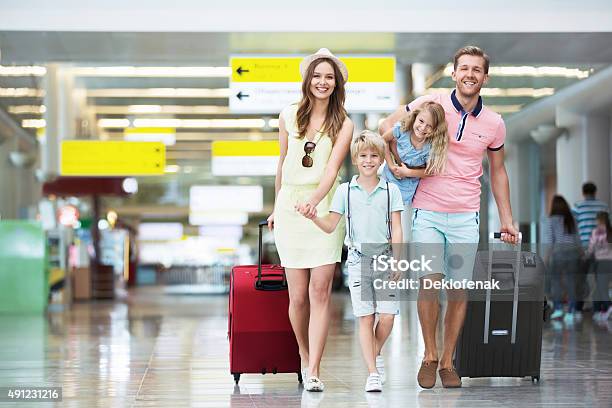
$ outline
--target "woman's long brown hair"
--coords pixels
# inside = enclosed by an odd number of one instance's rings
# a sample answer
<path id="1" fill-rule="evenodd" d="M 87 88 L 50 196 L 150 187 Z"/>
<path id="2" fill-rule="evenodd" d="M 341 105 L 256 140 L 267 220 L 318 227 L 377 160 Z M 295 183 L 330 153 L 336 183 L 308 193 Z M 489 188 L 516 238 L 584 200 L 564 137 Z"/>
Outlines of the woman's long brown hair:
<path id="1" fill-rule="evenodd" d="M 571 234 L 576 233 L 576 226 L 574 218 L 572 214 L 569 206 L 567 202 L 563 197 L 559 195 L 555 195 L 553 198 L 550 212 L 550 216 L 559 215 L 563 217 L 564 223 L 564 228 L 566 233 Z"/>
<path id="2" fill-rule="evenodd" d="M 344 107 L 345 97 L 345 90 L 343 77 L 341 72 L 333 60 L 326 58 L 321 58 L 311 63 L 306 72 L 302 85 L 302 98 L 298 105 L 297 115 L 296 116 L 299 138 L 305 138 L 310 119 L 310 115 L 314 106 L 315 98 L 310 90 L 310 86 L 314 73 L 315 68 L 323 62 L 327 62 L 333 67 L 335 80 L 335 87 L 330 97 L 325 119 L 321 132 L 326 132 L 334 144 L 337 137 L 347 116 L 347 113 Z"/>

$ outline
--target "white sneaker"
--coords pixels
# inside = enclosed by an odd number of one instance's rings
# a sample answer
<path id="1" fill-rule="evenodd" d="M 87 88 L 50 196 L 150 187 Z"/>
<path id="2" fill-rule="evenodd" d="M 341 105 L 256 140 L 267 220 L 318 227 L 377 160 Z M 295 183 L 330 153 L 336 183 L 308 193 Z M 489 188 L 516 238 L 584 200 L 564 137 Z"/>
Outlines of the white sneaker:
<path id="1" fill-rule="evenodd" d="M 318 378 L 314 376 L 310 376 L 306 382 L 304 387 L 306 391 L 315 392 L 320 392 L 324 391 L 324 385 Z"/>
<path id="2" fill-rule="evenodd" d="M 306 383 L 308 380 L 308 368 L 306 367 L 301 369 L 301 372 L 303 384 L 307 384 Z"/>
<path id="3" fill-rule="evenodd" d="M 596 312 L 594 313 L 593 314 L 593 320 L 596 321 L 600 321 L 602 318 L 602 314 L 603 316 L 602 312 Z"/>
<path id="4" fill-rule="evenodd" d="M 583 315 L 581 311 L 575 311 L 574 314 L 574 320 L 578 321 L 576 322 L 581 322 L 583 319 Z"/>
<path id="5" fill-rule="evenodd" d="M 385 367 L 384 360 L 383 356 L 379 355 L 377 356 L 376 357 L 376 363 L 375 361 L 376 368 L 381 378 L 381 383 L 385 385 L 386 380 Z"/>
<path id="6" fill-rule="evenodd" d="M 565 314 L 563 318 L 565 323 L 568 324 L 573 324 L 574 322 L 574 314 L 571 312 L 569 312 Z"/>
<path id="7" fill-rule="evenodd" d="M 366 382 L 365 389 L 366 392 L 381 392 L 382 390 L 382 384 L 380 375 L 376 373 L 371 373 L 368 377 Z"/>
<path id="8" fill-rule="evenodd" d="M 551 320 L 558 319 L 562 318 L 564 314 L 564 313 L 562 309 L 557 309 L 550 315 Z"/>

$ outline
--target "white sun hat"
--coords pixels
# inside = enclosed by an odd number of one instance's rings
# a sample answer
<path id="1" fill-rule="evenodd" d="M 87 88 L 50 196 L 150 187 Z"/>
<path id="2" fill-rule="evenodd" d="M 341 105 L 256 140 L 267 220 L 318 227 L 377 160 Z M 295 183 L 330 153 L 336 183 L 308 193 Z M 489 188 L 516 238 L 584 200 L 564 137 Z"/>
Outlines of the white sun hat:
<path id="1" fill-rule="evenodd" d="M 319 59 L 326 58 L 331 59 L 337 66 L 342 74 L 345 84 L 348 79 L 348 71 L 346 66 L 340 59 L 335 56 L 326 48 L 321 48 L 315 53 L 304 58 L 300 64 L 300 70 L 302 78 L 304 78 L 308 69 L 311 63 Z"/>

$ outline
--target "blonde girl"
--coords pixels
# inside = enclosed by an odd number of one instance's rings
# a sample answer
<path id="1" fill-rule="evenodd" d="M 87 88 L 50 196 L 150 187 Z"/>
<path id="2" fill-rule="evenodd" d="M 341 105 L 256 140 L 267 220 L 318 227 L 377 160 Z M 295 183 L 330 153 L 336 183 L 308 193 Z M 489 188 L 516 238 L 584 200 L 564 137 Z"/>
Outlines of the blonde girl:
<path id="1" fill-rule="evenodd" d="M 420 178 L 444 173 L 446 163 L 448 146 L 447 126 L 444 109 L 441 105 L 435 102 L 426 102 L 409 112 L 405 118 L 383 134 L 386 145 L 385 154 L 386 164 L 382 175 L 388 181 L 397 185 L 401 192 L 406 211 L 402 215 L 402 220 L 405 243 L 410 240 L 411 203 L 419 183 Z"/>

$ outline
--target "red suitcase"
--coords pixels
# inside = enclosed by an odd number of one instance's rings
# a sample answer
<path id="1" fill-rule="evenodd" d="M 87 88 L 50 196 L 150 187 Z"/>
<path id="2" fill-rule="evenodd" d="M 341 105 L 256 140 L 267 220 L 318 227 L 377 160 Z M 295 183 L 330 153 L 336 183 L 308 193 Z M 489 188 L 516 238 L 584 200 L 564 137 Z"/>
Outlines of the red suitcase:
<path id="1" fill-rule="evenodd" d="M 266 221 L 259 223 L 259 246 L 258 265 L 246 265 L 236 266 L 231 270 L 230 285 L 228 327 L 228 336 L 230 344 L 230 371 L 237 385 L 242 373 L 297 373 L 298 381 L 302 382 L 300 370 L 300 360 L 297 342 L 290 323 L 288 313 L 289 299 L 284 270 L 280 265 L 261 265 L 262 251 L 262 227 L 267 225 Z"/>

